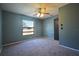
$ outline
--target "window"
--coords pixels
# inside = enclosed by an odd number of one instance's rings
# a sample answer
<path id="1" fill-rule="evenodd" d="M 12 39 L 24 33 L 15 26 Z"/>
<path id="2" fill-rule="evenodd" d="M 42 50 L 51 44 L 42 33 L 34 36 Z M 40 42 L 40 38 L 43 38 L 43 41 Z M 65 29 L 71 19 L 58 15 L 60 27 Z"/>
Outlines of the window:
<path id="1" fill-rule="evenodd" d="M 34 34 L 34 22 L 32 21 L 26 20 L 21 21 L 23 22 L 23 30 L 21 31 L 23 31 L 22 35 L 30 35 Z"/>

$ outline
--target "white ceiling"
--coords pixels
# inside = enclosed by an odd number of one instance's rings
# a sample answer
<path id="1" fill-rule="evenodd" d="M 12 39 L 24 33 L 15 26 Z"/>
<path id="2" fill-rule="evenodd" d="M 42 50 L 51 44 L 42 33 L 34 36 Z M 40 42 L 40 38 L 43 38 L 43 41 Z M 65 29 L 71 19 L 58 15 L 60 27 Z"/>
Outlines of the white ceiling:
<path id="1" fill-rule="evenodd" d="M 64 3 L 4 3 L 0 4 L 3 10 L 4 10 L 16 13 L 25 15 L 33 17 L 37 17 L 35 14 L 38 12 L 36 10 L 39 8 L 46 8 L 48 13 L 49 13 L 53 16 L 57 15 L 58 13 L 58 8 L 62 7 L 63 6 L 67 4 Z M 45 18 L 50 17 L 50 15 L 47 15 L 42 18 Z"/>

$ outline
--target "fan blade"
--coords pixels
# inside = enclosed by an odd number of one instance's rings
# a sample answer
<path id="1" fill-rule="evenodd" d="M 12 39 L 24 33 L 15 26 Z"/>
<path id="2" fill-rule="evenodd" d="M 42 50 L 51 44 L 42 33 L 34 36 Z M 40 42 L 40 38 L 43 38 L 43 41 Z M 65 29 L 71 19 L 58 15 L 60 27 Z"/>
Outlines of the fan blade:
<path id="1" fill-rule="evenodd" d="M 46 14 L 51 14 L 49 13 L 43 13 Z"/>
<path id="2" fill-rule="evenodd" d="M 32 15 L 34 16 L 38 15 L 36 14 L 36 13 Z"/>

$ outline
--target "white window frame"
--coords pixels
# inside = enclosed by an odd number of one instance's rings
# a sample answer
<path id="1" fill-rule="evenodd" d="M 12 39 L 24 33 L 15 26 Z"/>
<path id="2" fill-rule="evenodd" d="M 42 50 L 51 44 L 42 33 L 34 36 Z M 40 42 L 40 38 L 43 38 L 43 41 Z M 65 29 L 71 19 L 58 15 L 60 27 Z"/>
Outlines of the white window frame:
<path id="1" fill-rule="evenodd" d="M 26 24 L 24 25 L 25 24 L 22 25 L 23 29 L 22 30 L 22 34 L 23 36 L 28 35 L 33 35 L 34 33 L 34 21 L 30 20 L 25 20 L 21 22 L 25 23 L 23 22 L 26 21 Z M 30 27 L 28 23 L 31 23 L 32 21 L 32 25 Z M 27 24 L 29 26 L 25 26 Z"/>

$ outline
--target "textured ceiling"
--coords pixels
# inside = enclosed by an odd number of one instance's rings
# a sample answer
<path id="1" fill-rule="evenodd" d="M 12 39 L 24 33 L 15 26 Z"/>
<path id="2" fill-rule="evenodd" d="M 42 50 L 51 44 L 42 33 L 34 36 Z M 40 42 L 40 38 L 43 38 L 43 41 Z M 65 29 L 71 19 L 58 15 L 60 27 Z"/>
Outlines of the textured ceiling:
<path id="1" fill-rule="evenodd" d="M 64 3 L 4 3 L 0 4 L 3 10 L 5 10 L 16 13 L 25 15 L 33 17 L 37 17 L 35 14 L 37 13 L 37 9 L 40 8 L 46 8 L 46 12 L 50 13 L 50 15 L 48 15 L 44 16 L 43 18 L 51 17 L 49 16 L 52 15 L 50 16 L 54 16 L 58 14 L 58 8 L 62 7 L 63 6 L 67 4 Z"/>

